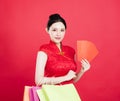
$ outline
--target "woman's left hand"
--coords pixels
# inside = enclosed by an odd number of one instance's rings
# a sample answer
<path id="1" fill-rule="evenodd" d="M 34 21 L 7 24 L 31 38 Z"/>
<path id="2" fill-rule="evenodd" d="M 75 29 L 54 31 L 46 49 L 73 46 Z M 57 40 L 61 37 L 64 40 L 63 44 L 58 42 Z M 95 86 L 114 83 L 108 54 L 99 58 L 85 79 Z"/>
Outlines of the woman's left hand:
<path id="1" fill-rule="evenodd" d="M 82 68 L 81 68 L 83 72 L 85 72 L 89 70 L 90 68 L 90 64 L 88 60 L 84 59 L 83 60 L 82 58 L 81 63 Z"/>

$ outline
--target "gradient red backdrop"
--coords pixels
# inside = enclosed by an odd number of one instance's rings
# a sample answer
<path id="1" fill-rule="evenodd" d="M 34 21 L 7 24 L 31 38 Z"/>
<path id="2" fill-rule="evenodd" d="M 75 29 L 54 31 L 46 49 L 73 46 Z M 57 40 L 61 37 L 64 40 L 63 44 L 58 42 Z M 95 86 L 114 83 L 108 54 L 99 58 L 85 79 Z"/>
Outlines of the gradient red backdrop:
<path id="1" fill-rule="evenodd" d="M 120 38 L 120 0 L 73 0 L 75 1 L 69 0 L 50 0 L 52 1 L 46 0 L 0 0 L 0 101 L 22 101 L 24 86 L 27 85 L 34 85 L 34 77 L 36 57 L 38 49 L 40 45 L 49 41 L 49 37 L 45 32 L 46 22 L 47 24 L 48 16 L 52 13 L 60 13 L 66 20 L 68 27 L 66 35 L 63 43 L 71 46 L 76 49 L 76 41 L 79 40 L 84 39 L 92 41 L 97 47 L 99 51 L 99 55 L 91 62 L 91 70 L 86 73 L 76 85 L 79 93 L 83 101 L 120 101 L 120 64 L 119 60 L 120 56 L 120 44 L 119 46 Z"/>

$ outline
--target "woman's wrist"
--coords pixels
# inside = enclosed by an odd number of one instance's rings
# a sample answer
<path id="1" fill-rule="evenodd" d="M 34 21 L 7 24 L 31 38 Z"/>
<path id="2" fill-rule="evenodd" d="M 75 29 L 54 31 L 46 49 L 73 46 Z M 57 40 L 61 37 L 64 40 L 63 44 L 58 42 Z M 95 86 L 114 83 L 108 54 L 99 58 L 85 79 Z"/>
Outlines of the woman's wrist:
<path id="1" fill-rule="evenodd" d="M 68 76 L 66 74 L 63 78 L 64 81 L 68 81 Z"/>
<path id="2" fill-rule="evenodd" d="M 80 73 L 84 73 L 85 72 L 84 68 L 81 68 Z"/>
<path id="3" fill-rule="evenodd" d="M 64 76 L 60 77 L 52 77 L 50 83 L 51 84 L 58 84 L 62 82 L 67 81 L 67 76 Z"/>

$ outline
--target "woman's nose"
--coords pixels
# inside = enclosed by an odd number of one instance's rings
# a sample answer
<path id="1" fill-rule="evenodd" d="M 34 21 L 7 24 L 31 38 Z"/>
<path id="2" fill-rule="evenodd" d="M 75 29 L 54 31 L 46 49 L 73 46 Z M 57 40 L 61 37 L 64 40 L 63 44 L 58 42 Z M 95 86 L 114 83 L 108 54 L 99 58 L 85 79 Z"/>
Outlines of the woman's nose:
<path id="1" fill-rule="evenodd" d="M 61 35 L 60 34 L 60 31 L 57 31 L 57 36 Z"/>

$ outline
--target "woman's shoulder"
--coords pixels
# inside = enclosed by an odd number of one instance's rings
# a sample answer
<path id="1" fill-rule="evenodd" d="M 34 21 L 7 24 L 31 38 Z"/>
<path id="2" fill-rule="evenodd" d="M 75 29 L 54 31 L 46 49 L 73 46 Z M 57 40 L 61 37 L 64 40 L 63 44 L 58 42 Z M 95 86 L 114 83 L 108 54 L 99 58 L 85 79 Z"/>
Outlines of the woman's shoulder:
<path id="1" fill-rule="evenodd" d="M 51 51 L 51 48 L 49 44 L 42 44 L 39 49 L 39 51 L 43 51 L 43 52 L 47 53 Z"/>
<path id="2" fill-rule="evenodd" d="M 39 49 L 48 49 L 49 45 L 50 44 L 42 44 Z"/>
<path id="3" fill-rule="evenodd" d="M 49 44 L 43 44 L 39 47 L 39 51 L 38 49 L 39 53 L 41 51 L 47 54 L 49 53 L 50 49 L 49 48 Z"/>

